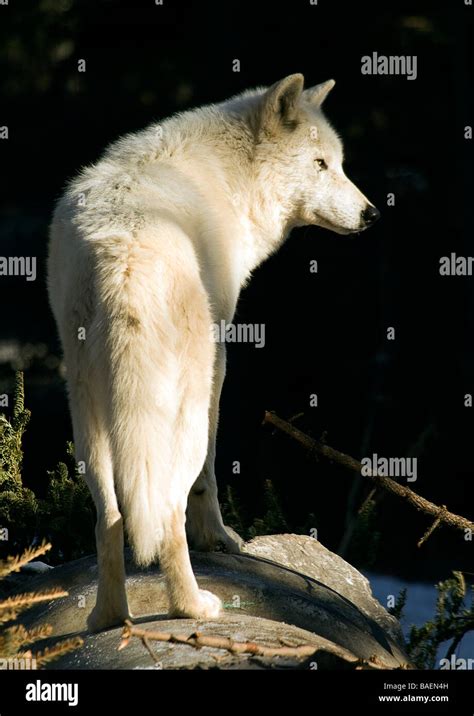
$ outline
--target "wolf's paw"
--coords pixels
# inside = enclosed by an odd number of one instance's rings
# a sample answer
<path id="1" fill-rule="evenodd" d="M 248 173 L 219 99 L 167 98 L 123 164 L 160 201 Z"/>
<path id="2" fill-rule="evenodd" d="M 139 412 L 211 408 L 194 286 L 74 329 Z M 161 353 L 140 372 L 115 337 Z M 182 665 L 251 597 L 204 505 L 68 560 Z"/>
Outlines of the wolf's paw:
<path id="1" fill-rule="evenodd" d="M 218 540 L 215 549 L 218 551 L 223 551 L 230 554 L 240 554 L 244 545 L 244 541 L 234 529 L 226 525 L 224 525 L 225 534 Z"/>
<path id="2" fill-rule="evenodd" d="M 197 598 L 190 604 L 185 607 L 177 607 L 170 610 L 170 617 L 177 617 L 190 618 L 204 620 L 215 619 L 220 616 L 222 605 L 221 601 L 217 596 L 210 592 L 205 590 L 198 590 Z"/>
<path id="3" fill-rule="evenodd" d="M 98 608 L 96 605 L 90 614 L 87 620 L 87 627 L 89 632 L 98 632 L 108 628 L 124 625 L 125 620 L 133 618 L 128 610 L 119 611 L 108 609 Z"/>
<path id="4" fill-rule="evenodd" d="M 206 552 L 216 551 L 225 552 L 229 554 L 240 554 L 244 543 L 241 537 L 230 527 L 223 525 L 212 531 L 208 529 L 204 534 L 195 534 L 190 530 L 188 534 L 188 540 L 192 550 Z"/>
<path id="5" fill-rule="evenodd" d="M 199 614 L 194 618 L 211 619 L 218 618 L 221 612 L 222 606 L 221 600 L 216 595 L 209 591 L 205 590 L 199 590 L 199 604 L 197 610 Z"/>

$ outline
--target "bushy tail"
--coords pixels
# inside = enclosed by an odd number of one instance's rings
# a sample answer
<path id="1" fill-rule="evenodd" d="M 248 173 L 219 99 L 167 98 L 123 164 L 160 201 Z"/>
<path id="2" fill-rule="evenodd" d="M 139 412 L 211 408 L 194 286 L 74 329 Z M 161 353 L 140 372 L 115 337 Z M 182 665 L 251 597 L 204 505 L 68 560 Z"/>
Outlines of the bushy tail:
<path id="1" fill-rule="evenodd" d="M 149 278 L 141 284 L 132 281 L 118 282 L 113 291 L 110 287 L 112 276 L 107 277 L 108 290 L 104 298 L 107 317 L 102 323 L 106 332 L 106 352 L 110 389 L 110 398 L 108 416 L 115 487 L 128 536 L 138 564 L 147 565 L 158 557 L 163 534 L 164 516 L 169 515 L 173 500 L 173 477 L 173 431 L 176 419 L 177 403 L 177 362 L 173 350 L 173 338 L 176 328 L 167 324 L 167 316 L 153 283 Z"/>
<path id="2" fill-rule="evenodd" d="M 111 445 L 113 461 L 115 487 L 129 540 L 138 564 L 147 565 L 158 557 L 163 535 L 164 515 L 170 510 L 172 469 L 170 428 L 173 422 L 172 417 L 156 404 L 155 392 L 151 367 L 146 360 L 146 346 L 139 355 L 140 347 L 135 345 L 124 350 L 112 378 L 111 415 Z"/>
<path id="3" fill-rule="evenodd" d="M 146 564 L 158 557 L 164 529 L 168 527 L 173 512 L 178 508 L 182 512 L 183 528 L 187 494 L 202 467 L 207 449 L 208 413 L 212 382 L 214 346 L 209 339 L 210 313 L 207 295 L 200 278 L 200 268 L 188 241 L 174 230 L 161 238 L 172 246 L 172 260 L 157 256 L 154 237 L 142 236 L 139 243 L 132 239 L 114 243 L 109 251 L 113 258 L 108 267 L 103 266 L 99 293 L 104 314 L 99 322 L 106 334 L 106 351 L 110 388 L 109 430 L 114 471 L 115 487 L 129 537 L 139 563 Z"/>

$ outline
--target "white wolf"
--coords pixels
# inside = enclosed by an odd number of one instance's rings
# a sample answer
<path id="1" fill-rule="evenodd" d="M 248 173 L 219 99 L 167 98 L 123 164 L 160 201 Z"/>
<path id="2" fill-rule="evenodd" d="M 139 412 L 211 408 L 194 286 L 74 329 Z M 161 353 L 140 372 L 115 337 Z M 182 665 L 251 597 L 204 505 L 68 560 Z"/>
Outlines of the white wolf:
<path id="1" fill-rule="evenodd" d="M 321 104 L 335 83 L 331 80 L 303 91 L 304 76 L 296 73 L 267 88 L 248 91 L 222 103 L 186 112 L 115 142 L 95 165 L 83 170 L 60 199 L 52 221 L 49 263 L 49 292 L 64 351 L 77 461 L 85 461 L 87 482 L 96 505 L 99 578 L 97 602 L 89 618 L 89 628 L 98 629 L 123 621 L 129 614 L 125 585 L 122 515 L 137 562 L 143 566 L 158 558 L 167 580 L 171 615 L 199 618 L 217 618 L 221 606 L 217 596 L 199 589 L 190 564 L 186 535 L 194 548 L 207 551 L 222 542 L 227 550 L 239 552 L 240 538 L 224 526 L 218 504 L 214 465 L 219 398 L 225 372 L 225 347 L 210 340 L 212 324 L 232 321 L 240 291 L 254 269 L 280 246 L 294 226 L 318 225 L 342 234 L 362 231 L 378 217 L 378 211 L 343 173 L 341 142 L 321 112 Z"/>

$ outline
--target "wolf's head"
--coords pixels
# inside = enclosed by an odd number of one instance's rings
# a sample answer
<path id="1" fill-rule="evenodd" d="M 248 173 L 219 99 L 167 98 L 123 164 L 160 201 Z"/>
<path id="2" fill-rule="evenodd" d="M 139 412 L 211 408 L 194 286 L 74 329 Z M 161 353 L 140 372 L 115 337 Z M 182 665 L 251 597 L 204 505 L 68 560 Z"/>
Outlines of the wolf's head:
<path id="1" fill-rule="evenodd" d="M 261 97 L 258 115 L 258 138 L 254 159 L 258 162 L 261 175 L 267 178 L 269 192 L 275 190 L 293 225 L 317 225 L 341 234 L 363 231 L 381 216 L 376 208 L 346 176 L 342 167 L 343 153 L 341 141 L 322 113 L 321 107 L 327 95 L 335 84 L 333 80 L 329 80 L 312 88 L 303 90 L 304 79 L 301 74 L 293 74 L 278 82 L 265 91 Z"/>

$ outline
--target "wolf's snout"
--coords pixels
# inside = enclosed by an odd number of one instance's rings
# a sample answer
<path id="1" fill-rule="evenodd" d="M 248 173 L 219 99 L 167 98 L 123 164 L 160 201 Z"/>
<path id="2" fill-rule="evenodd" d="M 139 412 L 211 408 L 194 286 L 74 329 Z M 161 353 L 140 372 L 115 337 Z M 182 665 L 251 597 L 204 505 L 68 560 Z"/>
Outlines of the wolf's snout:
<path id="1" fill-rule="evenodd" d="M 380 212 L 375 206 L 369 205 L 361 211 L 361 224 L 367 227 L 371 225 L 377 221 L 380 217 Z"/>

